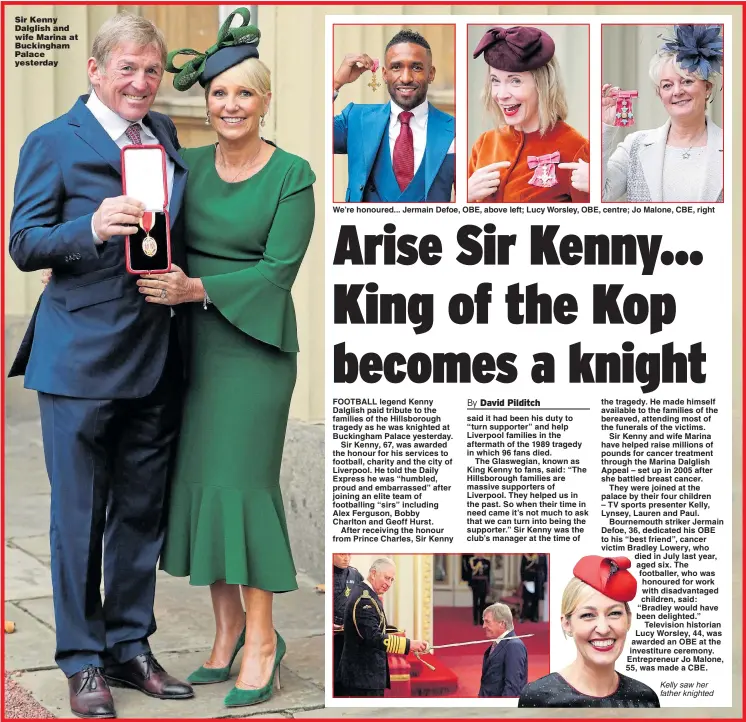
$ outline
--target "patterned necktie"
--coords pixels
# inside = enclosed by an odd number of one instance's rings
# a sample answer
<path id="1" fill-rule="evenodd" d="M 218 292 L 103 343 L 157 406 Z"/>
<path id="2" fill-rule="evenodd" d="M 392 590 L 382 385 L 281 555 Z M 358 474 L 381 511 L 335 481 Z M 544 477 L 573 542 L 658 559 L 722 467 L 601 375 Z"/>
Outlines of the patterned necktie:
<path id="1" fill-rule="evenodd" d="M 142 142 L 140 132 L 140 127 L 138 123 L 133 123 L 125 130 L 125 134 L 130 141 L 134 145 L 142 145 Z"/>
<path id="2" fill-rule="evenodd" d="M 404 191 L 411 181 L 414 175 L 414 155 L 413 134 L 409 123 L 414 113 L 407 111 L 403 111 L 398 116 L 401 125 L 399 135 L 395 143 L 393 154 L 393 168 L 400 190 Z"/>

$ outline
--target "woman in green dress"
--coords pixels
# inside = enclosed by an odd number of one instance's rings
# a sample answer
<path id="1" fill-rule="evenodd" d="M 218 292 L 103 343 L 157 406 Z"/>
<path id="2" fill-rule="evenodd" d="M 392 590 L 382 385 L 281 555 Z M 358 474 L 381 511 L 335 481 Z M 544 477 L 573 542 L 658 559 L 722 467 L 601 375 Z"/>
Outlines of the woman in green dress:
<path id="1" fill-rule="evenodd" d="M 189 576 L 192 585 L 210 585 L 217 633 L 209 660 L 189 678 L 194 685 L 228 680 L 235 654 L 245 645 L 238 681 L 225 700 L 226 706 L 252 705 L 270 698 L 286 646 L 272 622 L 272 594 L 297 589 L 279 482 L 282 453 L 291 397 L 296 377 L 297 336 L 291 289 L 310 240 L 314 220 L 313 173 L 306 161 L 264 141 L 259 134 L 271 101 L 269 70 L 257 59 L 258 30 L 250 25 L 246 8 L 233 12 L 221 28 L 217 43 L 204 54 L 176 50 L 169 55 L 168 69 L 177 73 L 173 85 L 182 91 L 199 79 L 206 92 L 208 120 L 218 135 L 217 144 L 181 151 L 189 172 L 184 208 L 189 277 L 176 267 L 169 274 L 145 276 L 138 282 L 147 302 L 159 304 L 187 304 L 191 319 L 190 374 L 170 501 L 169 519 L 161 565 L 170 575 Z M 181 52 L 198 56 L 178 69 L 171 61 Z M 229 27 L 236 13 L 245 21 L 239 28 Z"/>

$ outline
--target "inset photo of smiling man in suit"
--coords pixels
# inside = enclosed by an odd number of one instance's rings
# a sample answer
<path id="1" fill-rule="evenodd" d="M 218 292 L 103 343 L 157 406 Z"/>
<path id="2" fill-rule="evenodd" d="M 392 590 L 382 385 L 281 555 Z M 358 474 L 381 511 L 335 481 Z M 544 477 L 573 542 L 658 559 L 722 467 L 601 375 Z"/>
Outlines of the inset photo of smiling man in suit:
<path id="1" fill-rule="evenodd" d="M 352 47 L 352 37 L 348 38 L 352 26 L 335 26 L 333 95 L 336 105 L 345 104 L 343 110 L 334 117 L 334 154 L 347 156 L 346 168 L 335 159 L 335 201 L 360 202 L 452 202 L 454 189 L 455 155 L 454 25 L 419 26 L 415 28 L 370 25 L 362 27 L 362 36 L 369 49 Z"/>

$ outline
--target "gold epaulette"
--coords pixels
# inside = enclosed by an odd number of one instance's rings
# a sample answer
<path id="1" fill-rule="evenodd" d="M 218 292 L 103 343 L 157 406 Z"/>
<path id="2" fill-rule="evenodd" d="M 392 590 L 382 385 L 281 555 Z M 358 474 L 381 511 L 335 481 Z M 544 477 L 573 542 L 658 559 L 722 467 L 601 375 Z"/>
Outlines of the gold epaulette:
<path id="1" fill-rule="evenodd" d="M 403 655 L 406 651 L 407 639 L 404 637 L 392 635 L 385 635 L 384 640 L 384 646 L 387 653 Z"/>

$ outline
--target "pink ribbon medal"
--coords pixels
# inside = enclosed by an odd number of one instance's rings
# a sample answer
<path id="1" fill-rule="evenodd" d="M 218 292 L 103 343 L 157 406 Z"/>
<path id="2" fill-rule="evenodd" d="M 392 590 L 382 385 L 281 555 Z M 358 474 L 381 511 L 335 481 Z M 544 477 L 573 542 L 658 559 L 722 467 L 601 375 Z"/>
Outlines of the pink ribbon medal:
<path id="1" fill-rule="evenodd" d="M 535 186 L 548 188 L 557 184 L 556 172 L 555 165 L 560 162 L 560 155 L 558 151 L 540 156 L 528 156 L 527 160 L 529 169 L 534 169 L 534 176 L 527 182 Z"/>
<path id="2" fill-rule="evenodd" d="M 616 98 L 616 108 L 614 125 L 618 127 L 629 127 L 634 125 L 634 115 L 632 107 L 632 99 L 638 97 L 638 91 L 633 90 L 627 91 L 618 90 L 614 95 Z"/>

